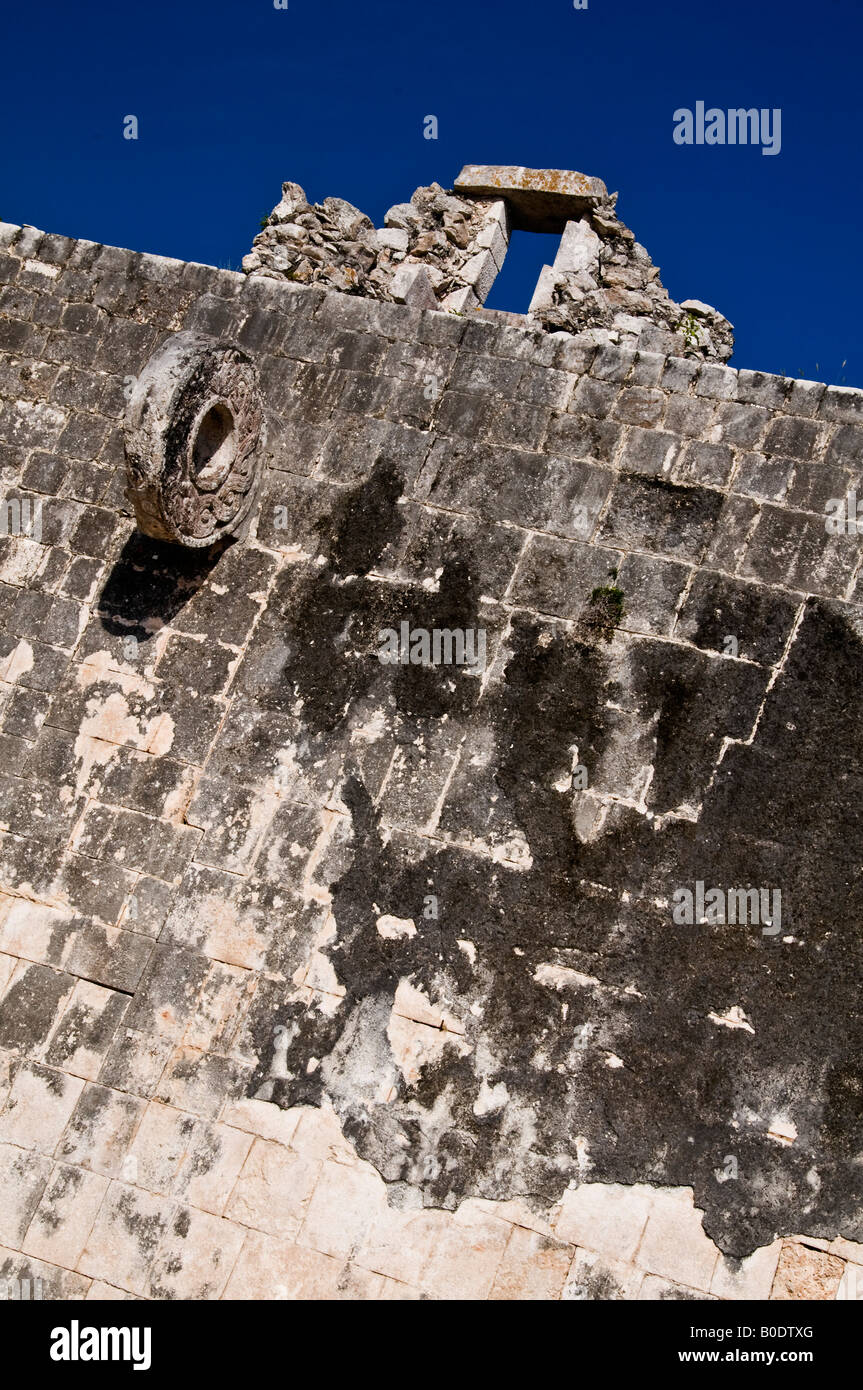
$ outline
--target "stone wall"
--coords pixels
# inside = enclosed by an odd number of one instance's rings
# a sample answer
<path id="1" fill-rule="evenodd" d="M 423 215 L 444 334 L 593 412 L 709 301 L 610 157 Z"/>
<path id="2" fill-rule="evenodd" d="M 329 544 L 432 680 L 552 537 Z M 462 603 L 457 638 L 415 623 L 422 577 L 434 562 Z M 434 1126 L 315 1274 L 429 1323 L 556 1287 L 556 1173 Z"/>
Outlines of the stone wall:
<path id="1" fill-rule="evenodd" d="M 56 1297 L 825 1297 L 862 1281 L 859 970 L 860 543 L 825 528 L 825 504 L 861 485 L 863 393 L 254 275 L 237 274 L 0 226 L 0 464 L 20 532 L 0 539 L 2 811 L 0 838 L 0 1278 L 39 1277 Z M 125 492 L 124 413 L 153 350 L 181 329 L 235 344 L 255 363 L 267 417 L 264 490 L 246 538 L 208 550 L 175 547 L 136 533 Z M 782 929 L 671 920 L 674 890 L 697 883 L 782 889 Z M 474 667 L 381 663 L 381 631 L 482 631 L 486 660 Z"/>

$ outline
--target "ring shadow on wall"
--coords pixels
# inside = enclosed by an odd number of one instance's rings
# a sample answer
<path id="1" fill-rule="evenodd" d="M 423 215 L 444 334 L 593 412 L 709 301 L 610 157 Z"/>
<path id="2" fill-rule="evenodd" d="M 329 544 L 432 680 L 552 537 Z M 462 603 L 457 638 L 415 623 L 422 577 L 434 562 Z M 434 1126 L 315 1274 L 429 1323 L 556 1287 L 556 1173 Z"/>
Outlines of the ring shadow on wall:
<path id="1" fill-rule="evenodd" d="M 115 637 L 133 637 L 140 643 L 146 642 L 174 618 L 205 583 L 221 557 L 234 543 L 230 538 L 218 542 L 210 549 L 188 549 L 174 544 L 157 541 L 136 531 L 131 535 L 114 565 L 97 600 L 96 615 L 105 630 Z"/>

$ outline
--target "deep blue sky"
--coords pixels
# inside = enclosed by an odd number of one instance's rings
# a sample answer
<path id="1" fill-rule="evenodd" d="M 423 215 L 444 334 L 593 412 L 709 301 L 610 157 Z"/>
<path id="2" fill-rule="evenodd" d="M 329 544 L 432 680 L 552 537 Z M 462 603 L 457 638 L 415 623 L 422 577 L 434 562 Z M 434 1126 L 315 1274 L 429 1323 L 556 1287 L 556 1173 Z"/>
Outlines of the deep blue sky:
<path id="1" fill-rule="evenodd" d="M 236 268 L 287 178 L 301 183 L 312 202 L 331 194 L 346 197 L 381 224 L 386 209 L 433 179 L 449 187 L 464 163 L 505 163 L 578 169 L 620 191 L 619 212 L 650 252 L 673 299 L 706 299 L 735 322 L 737 347 L 732 364 L 863 386 L 863 196 L 861 192 L 863 8 L 858 0 L 595 0 L 578 12 L 569 0 L 294 0 L 281 12 L 268 0 L 48 0 L 40 4 L 18 2 L 4 14 L 0 107 L 0 218 L 102 242 Z M 751 147 L 680 147 L 672 141 L 672 112 L 700 100 L 716 107 L 782 108 L 782 153 L 772 158 Z M 519 239 L 488 304 L 523 311 L 543 252 L 526 234 Z M 139 117 L 138 142 L 123 140 L 123 116 Z M 439 118 L 439 140 L 423 139 L 423 117 Z"/>

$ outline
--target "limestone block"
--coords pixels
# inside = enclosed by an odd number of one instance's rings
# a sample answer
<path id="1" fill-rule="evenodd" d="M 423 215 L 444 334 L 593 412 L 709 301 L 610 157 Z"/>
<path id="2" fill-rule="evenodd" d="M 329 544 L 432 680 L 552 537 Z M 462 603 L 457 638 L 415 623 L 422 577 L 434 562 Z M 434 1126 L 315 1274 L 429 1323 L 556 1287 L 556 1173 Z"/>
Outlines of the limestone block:
<path id="1" fill-rule="evenodd" d="M 416 229 L 421 220 L 416 208 L 410 203 L 395 204 L 385 215 L 385 225 L 389 228 Z"/>
<path id="2" fill-rule="evenodd" d="M 830 1300 L 835 1299 L 845 1268 L 841 1260 L 824 1252 L 793 1242 L 785 1242 L 780 1255 L 771 1295 L 774 1300 Z"/>
<path id="3" fill-rule="evenodd" d="M 48 1157 L 40 1158 L 14 1145 L 0 1144 L 0 1244 L 15 1248 L 19 1246 L 40 1199 L 51 1170 L 51 1161 Z"/>
<path id="4" fill-rule="evenodd" d="M 600 251 L 603 244 L 586 220 L 568 222 L 565 227 L 554 263 L 555 272 L 560 273 L 586 271 L 592 272 L 598 269 Z"/>
<path id="5" fill-rule="evenodd" d="M 403 228 L 386 228 L 376 229 L 375 235 L 378 247 L 389 248 L 396 251 L 407 252 L 409 244 L 409 235 L 407 230 Z"/>
<path id="6" fill-rule="evenodd" d="M 480 303 L 484 302 L 498 273 L 498 268 L 491 251 L 479 251 L 468 260 L 458 273 L 461 280 L 472 287 L 477 298 Z"/>
<path id="7" fill-rule="evenodd" d="M 769 1299 L 780 1253 L 782 1241 L 775 1241 L 771 1245 L 759 1248 L 749 1257 L 738 1262 L 721 1255 L 715 1267 L 710 1289 L 712 1293 L 721 1298 L 731 1300 Z"/>
<path id="8" fill-rule="evenodd" d="M 656 1194 L 637 1256 L 637 1263 L 650 1274 L 708 1292 L 720 1252 L 704 1232 L 701 1222 L 701 1213 L 693 1207 L 688 1193 L 684 1190 Z"/>
<path id="9" fill-rule="evenodd" d="M 398 267 L 393 275 L 390 285 L 390 289 L 394 300 L 417 308 L 439 308 L 429 275 L 424 267 L 413 264 L 403 264 Z"/>
<path id="10" fill-rule="evenodd" d="M 476 247 L 489 249 L 499 270 L 501 269 L 507 252 L 510 234 L 510 221 L 506 205 L 502 199 L 492 204 L 483 222 L 482 227 L 475 240 Z"/>
<path id="11" fill-rule="evenodd" d="M 554 289 L 558 280 L 558 276 L 554 267 L 546 265 L 541 270 L 532 298 L 528 307 L 528 315 L 535 315 L 552 306 L 554 302 Z"/>
<path id="12" fill-rule="evenodd" d="M 632 1300 L 637 1298 L 641 1286 L 645 1277 L 642 1271 L 630 1265 L 601 1255 L 580 1247 L 577 1251 L 561 1295 L 563 1301 L 591 1301 L 600 1299 L 604 1301 Z"/>
<path id="13" fill-rule="evenodd" d="M 548 232 L 562 232 L 566 221 L 608 200 L 607 188 L 602 181 L 574 171 L 552 170 L 538 170 L 512 166 L 487 166 L 465 165 L 454 184 L 456 192 L 474 196 L 504 196 L 509 206 L 515 229 Z"/>
<path id="14" fill-rule="evenodd" d="M 86 1172 L 82 1168 L 58 1164 L 43 1194 L 22 1246 L 25 1253 L 56 1264 L 74 1268 L 83 1249 L 109 1184 L 107 1177 Z"/>
<path id="15" fill-rule="evenodd" d="M 463 313 L 481 307 L 472 287 L 466 286 L 447 295 L 441 302 L 440 307 L 450 312 Z"/>
<path id="16" fill-rule="evenodd" d="M 595 1183 L 583 1185 L 565 1194 L 555 1226 L 555 1235 L 560 1239 L 625 1262 L 632 1260 L 639 1245 L 651 1208 L 652 1193 L 648 1187 L 627 1187 Z"/>

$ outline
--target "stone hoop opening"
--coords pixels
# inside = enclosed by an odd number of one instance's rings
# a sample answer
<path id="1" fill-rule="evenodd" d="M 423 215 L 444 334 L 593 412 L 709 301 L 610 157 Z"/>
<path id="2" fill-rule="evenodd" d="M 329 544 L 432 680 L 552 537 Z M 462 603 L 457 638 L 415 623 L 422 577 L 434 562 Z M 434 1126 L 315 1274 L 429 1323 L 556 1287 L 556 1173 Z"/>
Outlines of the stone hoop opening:
<path id="1" fill-rule="evenodd" d="M 226 404 L 219 402 L 209 406 L 202 415 L 192 436 L 192 473 L 196 487 L 208 492 L 216 490 L 225 479 L 236 457 L 237 445 L 235 421 L 232 413 Z"/>

